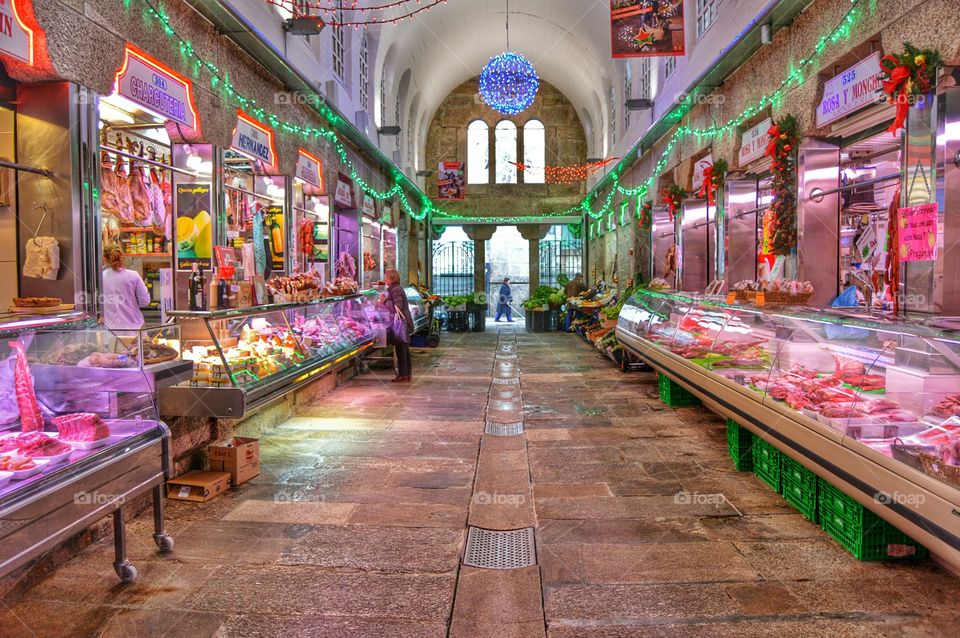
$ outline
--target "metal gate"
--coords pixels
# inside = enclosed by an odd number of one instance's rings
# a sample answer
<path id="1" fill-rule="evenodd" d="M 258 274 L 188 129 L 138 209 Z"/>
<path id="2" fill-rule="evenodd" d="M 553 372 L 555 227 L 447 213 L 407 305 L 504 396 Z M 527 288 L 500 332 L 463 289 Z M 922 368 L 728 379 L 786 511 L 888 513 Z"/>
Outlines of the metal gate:
<path id="1" fill-rule="evenodd" d="M 441 296 L 460 295 L 471 295 L 474 291 L 474 248 L 473 241 L 457 241 L 453 242 L 435 242 L 433 249 L 433 293 Z"/>
<path id="2" fill-rule="evenodd" d="M 571 280 L 577 272 L 582 272 L 582 241 L 577 239 L 571 240 L 545 240 L 540 242 L 540 284 L 554 287 L 558 287 L 557 278 L 560 274 L 566 274 Z"/>

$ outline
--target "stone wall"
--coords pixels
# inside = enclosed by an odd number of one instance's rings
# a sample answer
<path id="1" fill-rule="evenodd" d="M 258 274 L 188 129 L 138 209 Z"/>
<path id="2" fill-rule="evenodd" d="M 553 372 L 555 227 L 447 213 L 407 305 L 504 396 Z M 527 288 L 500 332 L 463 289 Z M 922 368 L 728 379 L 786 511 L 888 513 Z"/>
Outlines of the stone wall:
<path id="1" fill-rule="evenodd" d="M 782 100 L 768 111 L 775 118 L 788 113 L 796 117 L 804 136 L 826 135 L 827 131 L 815 127 L 815 112 L 823 93 L 823 81 L 866 56 L 873 46 L 883 53 L 898 53 L 906 40 L 918 47 L 939 50 L 946 64 L 960 64 L 960 43 L 950 25 L 957 25 L 957 4 L 955 0 L 905 0 L 901 2 L 860 0 L 858 15 L 850 30 L 850 35 L 826 46 L 819 61 L 807 70 L 801 83 L 793 83 Z M 777 88 L 798 61 L 813 51 L 819 39 L 837 26 L 851 5 L 850 0 L 816 0 L 788 26 L 777 32 L 771 44 L 763 47 L 676 125 L 702 128 L 728 121 Z M 675 180 L 689 189 L 689 161 L 709 149 L 715 159 L 724 158 L 735 169 L 739 134 L 699 142 L 695 136 L 686 136 L 672 150 L 656 186 Z M 611 267 L 613 250 L 618 252 L 622 263 L 630 246 L 649 246 L 649 237 L 629 238 L 637 235 L 636 222 L 590 242 L 590 270 L 595 268 L 598 275 Z M 621 182 L 626 188 L 639 183 L 649 176 L 675 129 L 671 131 L 626 172 Z M 613 200 L 613 210 L 617 211 L 624 196 L 617 194 Z M 602 195 L 593 203 L 596 211 L 605 200 Z M 654 191 L 648 196 L 659 206 L 659 197 Z M 641 255 L 634 250 L 634 260 Z"/>
<path id="2" fill-rule="evenodd" d="M 587 149 L 584 129 L 573 105 L 554 87 L 542 80 L 534 104 L 518 116 L 508 117 L 495 112 L 483 102 L 478 93 L 478 79 L 474 78 L 461 84 L 440 104 L 427 131 L 424 168 L 435 173 L 426 181 L 426 193 L 433 199 L 437 195 L 437 165 L 444 161 L 467 161 L 466 133 L 468 124 L 476 120 L 483 120 L 490 128 L 491 162 L 493 158 L 493 130 L 497 123 L 505 119 L 512 121 L 520 131 L 528 120 L 539 119 L 546 128 L 546 165 L 573 165 L 585 162 Z M 585 191 L 584 182 L 570 184 L 509 184 L 467 185 L 466 200 L 443 202 L 443 209 L 456 214 L 474 216 L 518 216 L 565 209 L 578 204 Z M 522 144 L 517 157 L 522 161 Z M 518 182 L 523 180 L 520 172 Z"/>

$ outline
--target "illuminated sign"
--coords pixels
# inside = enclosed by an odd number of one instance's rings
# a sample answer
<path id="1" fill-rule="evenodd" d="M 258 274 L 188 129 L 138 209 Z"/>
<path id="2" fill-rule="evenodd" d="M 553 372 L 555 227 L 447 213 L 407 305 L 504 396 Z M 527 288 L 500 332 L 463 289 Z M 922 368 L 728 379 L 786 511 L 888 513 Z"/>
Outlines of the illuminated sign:
<path id="1" fill-rule="evenodd" d="M 322 160 L 312 155 L 302 148 L 299 148 L 295 177 L 322 190 L 323 188 L 323 165 Z"/>
<path id="2" fill-rule="evenodd" d="M 265 126 L 238 109 L 237 113 L 238 119 L 233 134 L 231 149 L 251 159 L 262 162 L 268 166 L 273 167 L 277 166 L 277 155 L 274 138 L 274 133 L 272 129 Z"/>
<path id="3" fill-rule="evenodd" d="M 17 11 L 17 0 L 4 1 L 0 0 L 0 52 L 10 56 L 29 65 L 33 65 L 34 59 L 34 35 L 33 30 L 24 24 Z"/>
<path id="4" fill-rule="evenodd" d="M 129 43 L 126 47 L 123 66 L 116 74 L 114 88 L 115 92 L 158 116 L 184 125 L 192 129 L 199 130 L 200 124 L 192 93 L 192 82 Z"/>

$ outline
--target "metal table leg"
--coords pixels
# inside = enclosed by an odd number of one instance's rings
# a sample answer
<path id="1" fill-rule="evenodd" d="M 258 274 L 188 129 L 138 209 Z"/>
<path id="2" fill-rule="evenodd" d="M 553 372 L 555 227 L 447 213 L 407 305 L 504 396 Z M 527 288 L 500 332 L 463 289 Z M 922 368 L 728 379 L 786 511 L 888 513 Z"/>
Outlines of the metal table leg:
<path id="1" fill-rule="evenodd" d="M 123 582 L 131 582 L 137 578 L 137 569 L 127 560 L 126 551 L 126 543 L 125 526 L 123 518 L 123 507 L 119 507 L 113 514 L 113 524 L 115 548 L 115 560 L 114 567 L 116 572 Z"/>
<path id="2" fill-rule="evenodd" d="M 170 552 L 173 548 L 174 542 L 171 536 L 165 532 L 164 523 L 164 511 L 163 484 L 153 487 L 153 501 L 154 531 L 153 536 L 154 540 L 161 552 Z"/>

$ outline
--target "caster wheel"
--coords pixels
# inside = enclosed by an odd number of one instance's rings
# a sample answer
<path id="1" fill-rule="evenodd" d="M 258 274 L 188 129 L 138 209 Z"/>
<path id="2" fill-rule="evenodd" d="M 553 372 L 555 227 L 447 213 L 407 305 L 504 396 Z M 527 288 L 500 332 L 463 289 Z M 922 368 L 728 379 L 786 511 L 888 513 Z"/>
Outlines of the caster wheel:
<path id="1" fill-rule="evenodd" d="M 163 534 L 154 534 L 154 540 L 161 552 L 171 552 L 174 546 L 174 540 L 169 534 L 163 533 Z"/>
<path id="2" fill-rule="evenodd" d="M 426 343 L 429 348 L 435 348 L 439 346 L 440 341 L 440 337 L 437 335 L 432 335 L 427 338 Z"/>
<path id="3" fill-rule="evenodd" d="M 128 562 L 115 565 L 115 570 L 117 574 L 123 582 L 128 583 L 132 582 L 138 577 L 138 571 L 133 565 Z"/>

